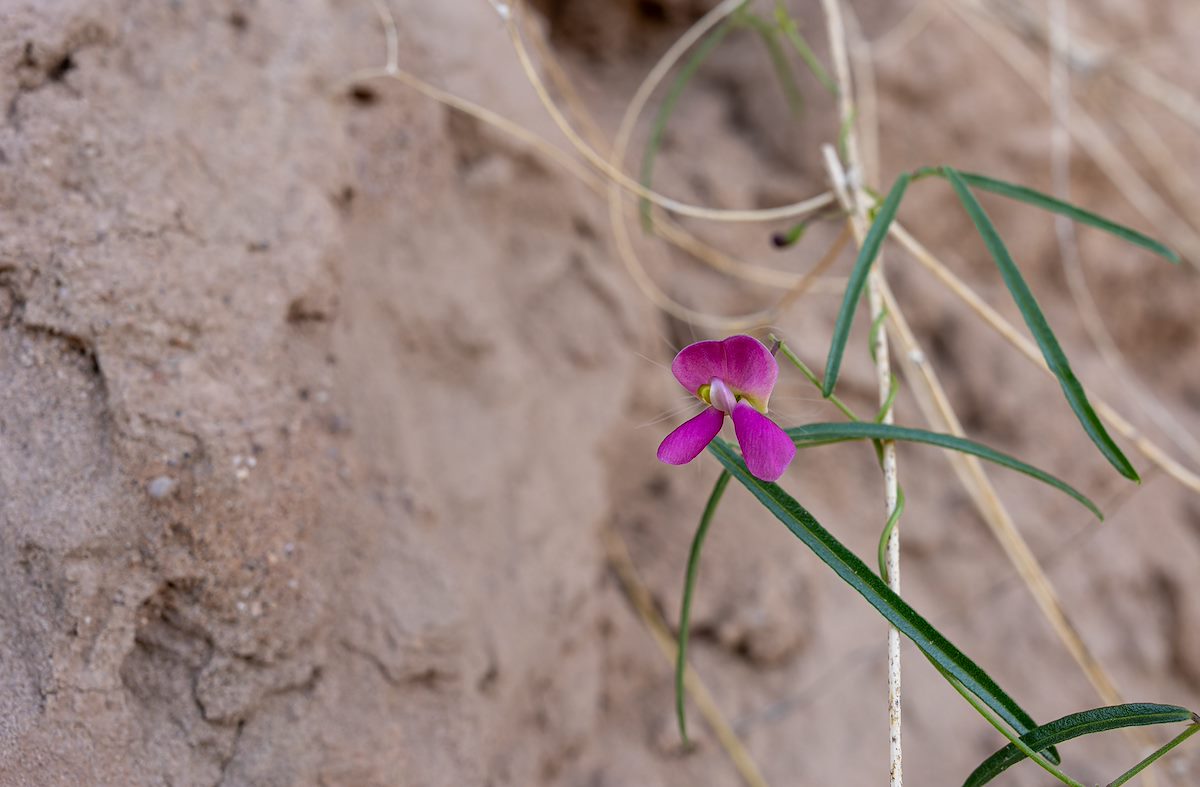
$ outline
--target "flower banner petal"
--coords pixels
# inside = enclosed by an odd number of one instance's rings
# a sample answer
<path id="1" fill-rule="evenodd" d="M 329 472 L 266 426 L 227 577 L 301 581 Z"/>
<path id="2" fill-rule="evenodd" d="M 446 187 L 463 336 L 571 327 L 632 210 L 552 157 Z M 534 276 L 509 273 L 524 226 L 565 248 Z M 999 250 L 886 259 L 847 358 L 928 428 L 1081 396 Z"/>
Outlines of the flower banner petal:
<path id="1" fill-rule="evenodd" d="M 690 462 L 706 447 L 719 432 L 723 424 L 724 414 L 715 408 L 710 407 L 678 427 L 663 440 L 658 449 L 657 456 L 659 460 L 667 464 L 680 465 Z M 792 445 L 789 437 L 788 446 Z"/>
<path id="2" fill-rule="evenodd" d="M 752 398 L 756 408 L 764 409 L 776 383 L 778 375 L 778 364 L 766 346 L 753 337 L 745 335 L 736 335 L 728 338 L 722 343 L 725 352 L 726 364 L 724 381 L 737 392 Z"/>
<path id="3" fill-rule="evenodd" d="M 756 477 L 765 481 L 774 482 L 781 476 L 795 456 L 796 449 L 792 440 L 783 429 L 746 402 L 738 403 L 732 415 L 736 436 L 748 469 Z"/>

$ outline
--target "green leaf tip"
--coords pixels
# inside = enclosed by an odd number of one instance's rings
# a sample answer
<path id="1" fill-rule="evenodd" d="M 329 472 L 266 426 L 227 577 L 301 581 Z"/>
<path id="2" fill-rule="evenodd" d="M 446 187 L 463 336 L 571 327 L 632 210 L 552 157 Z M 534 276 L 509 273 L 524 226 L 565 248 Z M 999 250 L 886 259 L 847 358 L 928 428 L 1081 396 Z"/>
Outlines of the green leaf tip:
<path id="1" fill-rule="evenodd" d="M 1083 736 L 1131 726 L 1140 726 L 1187 721 L 1194 715 L 1190 710 L 1177 706 L 1148 703 L 1131 703 L 1120 705 L 1101 707 L 1070 714 L 1024 733 L 1020 737 L 1021 741 L 1034 750 L 1061 743 Z M 963 787 L 981 787 L 994 779 L 1010 767 L 1027 757 L 1016 745 L 1010 743 L 985 760 L 965 781 Z"/>
<path id="2" fill-rule="evenodd" d="M 898 177 L 878 211 L 863 243 L 848 281 L 847 287 L 835 325 L 833 338 L 827 360 L 822 390 L 823 397 L 828 398 L 834 390 L 856 308 L 866 284 L 868 275 L 897 212 L 899 206 L 911 177 L 906 172 Z"/>
<path id="3" fill-rule="evenodd" d="M 1058 341 L 1035 298 L 1021 274 L 992 222 L 960 173 L 951 167 L 943 167 L 942 172 L 953 188 L 984 242 L 1016 304 L 1041 350 L 1048 367 L 1058 380 L 1067 400 L 1090 439 L 1119 473 L 1128 479 L 1138 481 L 1140 477 L 1127 458 L 1113 440 L 1090 404 L 1083 386 L 1076 377 Z"/>
<path id="4" fill-rule="evenodd" d="M 1110 220 L 1072 204 L 1027 187 L 978 174 L 958 171 L 959 176 L 971 186 L 1026 203 L 1050 212 L 1065 216 L 1079 223 L 1097 228 L 1153 253 L 1176 265 L 1182 263 L 1179 254 L 1162 243 L 1138 231 Z"/>

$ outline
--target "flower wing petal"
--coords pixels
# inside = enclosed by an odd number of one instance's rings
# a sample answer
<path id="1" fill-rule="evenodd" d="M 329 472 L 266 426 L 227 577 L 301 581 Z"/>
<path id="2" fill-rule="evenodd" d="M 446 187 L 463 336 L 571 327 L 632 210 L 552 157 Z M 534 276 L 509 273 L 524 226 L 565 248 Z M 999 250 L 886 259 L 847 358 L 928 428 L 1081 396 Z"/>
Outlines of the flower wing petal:
<path id="1" fill-rule="evenodd" d="M 724 378 L 726 366 L 724 341 L 702 341 L 684 347 L 676 356 L 672 363 L 671 370 L 678 382 L 691 393 L 695 395 L 699 387 L 710 383 L 713 377 Z"/>
<path id="2" fill-rule="evenodd" d="M 722 341 L 725 354 L 724 381 L 738 393 L 752 398 L 756 407 L 764 410 L 778 378 L 778 364 L 766 346 L 756 339 L 747 335 L 734 335 Z"/>
<path id="3" fill-rule="evenodd" d="M 667 464 L 680 465 L 690 462 L 708 445 L 721 429 L 725 414 L 709 406 L 699 414 L 678 427 L 663 440 L 658 449 L 657 455 L 659 460 Z"/>
<path id="4" fill-rule="evenodd" d="M 762 480 L 774 482 L 781 476 L 795 456 L 796 450 L 794 443 L 784 430 L 745 401 L 739 402 L 732 415 L 736 436 L 748 468 L 753 475 Z"/>

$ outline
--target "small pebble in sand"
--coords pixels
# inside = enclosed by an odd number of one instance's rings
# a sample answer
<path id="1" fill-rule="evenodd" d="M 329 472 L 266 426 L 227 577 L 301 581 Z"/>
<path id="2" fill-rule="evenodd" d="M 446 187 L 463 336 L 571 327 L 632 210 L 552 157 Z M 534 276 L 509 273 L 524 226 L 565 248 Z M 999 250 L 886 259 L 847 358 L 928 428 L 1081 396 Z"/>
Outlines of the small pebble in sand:
<path id="1" fill-rule="evenodd" d="M 176 486 L 177 482 L 168 476 L 163 475 L 152 479 L 147 485 L 147 492 L 153 499 L 161 499 L 166 497 L 172 493 Z"/>

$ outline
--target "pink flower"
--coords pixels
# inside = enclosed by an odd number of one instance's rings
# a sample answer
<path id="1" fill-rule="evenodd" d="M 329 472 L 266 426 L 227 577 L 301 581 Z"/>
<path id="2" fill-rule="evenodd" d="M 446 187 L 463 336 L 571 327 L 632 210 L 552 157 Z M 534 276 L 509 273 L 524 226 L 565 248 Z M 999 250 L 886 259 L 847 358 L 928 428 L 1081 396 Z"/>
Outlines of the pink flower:
<path id="1" fill-rule="evenodd" d="M 716 436 L 723 426 L 725 414 L 731 416 L 738 442 L 750 473 L 761 479 L 773 482 L 781 476 L 795 455 L 794 443 L 783 430 L 766 416 L 768 401 L 778 377 L 778 365 L 770 352 L 762 343 L 750 336 L 736 335 L 721 341 L 704 341 L 687 346 L 678 353 L 672 364 L 672 372 L 681 385 L 709 406 L 702 412 L 677 428 L 662 441 L 657 452 L 658 459 L 666 464 L 679 465 L 691 462 Z"/>

